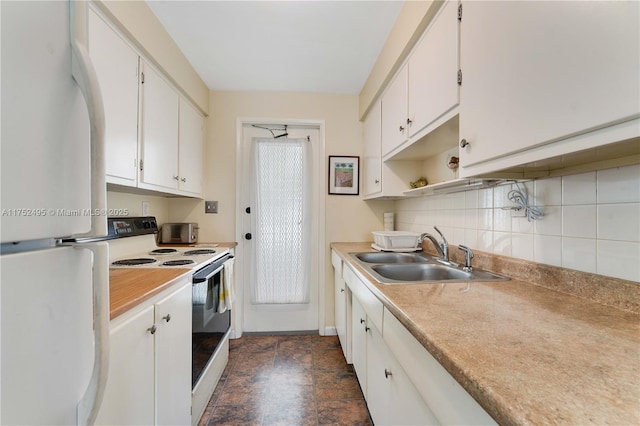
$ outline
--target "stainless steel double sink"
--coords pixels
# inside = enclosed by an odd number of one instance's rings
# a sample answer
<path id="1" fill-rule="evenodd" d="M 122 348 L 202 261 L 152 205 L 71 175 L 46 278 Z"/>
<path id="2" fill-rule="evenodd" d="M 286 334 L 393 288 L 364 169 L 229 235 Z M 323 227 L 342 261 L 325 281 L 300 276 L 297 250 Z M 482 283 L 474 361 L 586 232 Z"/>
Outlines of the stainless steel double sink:
<path id="1" fill-rule="evenodd" d="M 423 282 L 428 283 L 434 283 L 452 281 L 506 281 L 510 278 L 475 268 L 470 271 L 466 271 L 460 266 L 452 262 L 444 262 L 436 257 L 421 253 L 370 252 L 350 253 L 350 256 L 381 283 L 391 285 Z"/>

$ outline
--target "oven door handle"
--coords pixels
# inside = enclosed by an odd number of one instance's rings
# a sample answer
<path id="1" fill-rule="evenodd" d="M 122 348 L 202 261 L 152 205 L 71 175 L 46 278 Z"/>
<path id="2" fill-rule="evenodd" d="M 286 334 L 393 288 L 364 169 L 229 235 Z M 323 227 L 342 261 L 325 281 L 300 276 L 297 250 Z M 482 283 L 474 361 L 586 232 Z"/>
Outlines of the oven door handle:
<path id="1" fill-rule="evenodd" d="M 224 264 L 222 264 L 216 269 L 204 278 L 194 278 L 193 280 L 193 284 L 196 284 L 208 281 L 211 278 L 218 273 L 224 268 Z"/>

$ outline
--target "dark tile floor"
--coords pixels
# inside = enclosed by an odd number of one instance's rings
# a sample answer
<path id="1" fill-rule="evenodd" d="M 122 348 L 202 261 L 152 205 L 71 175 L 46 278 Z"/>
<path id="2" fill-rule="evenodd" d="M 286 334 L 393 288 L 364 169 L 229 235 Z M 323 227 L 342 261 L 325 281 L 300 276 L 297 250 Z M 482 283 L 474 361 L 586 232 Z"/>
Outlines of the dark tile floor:
<path id="1" fill-rule="evenodd" d="M 337 336 L 298 335 L 276 335 L 272 336 L 248 336 L 230 341 L 230 357 L 229 362 L 200 422 L 199 426 L 220 425 L 373 425 L 352 366 L 346 364 Z"/>

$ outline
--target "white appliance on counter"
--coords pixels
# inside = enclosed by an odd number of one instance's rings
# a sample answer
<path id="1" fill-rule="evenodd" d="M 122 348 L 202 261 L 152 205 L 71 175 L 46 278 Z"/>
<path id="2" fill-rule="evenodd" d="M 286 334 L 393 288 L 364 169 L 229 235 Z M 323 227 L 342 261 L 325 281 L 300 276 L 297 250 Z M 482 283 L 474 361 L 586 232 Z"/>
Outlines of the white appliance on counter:
<path id="1" fill-rule="evenodd" d="M 99 408 L 107 378 L 109 343 L 108 245 L 100 241 L 106 234 L 106 190 L 104 166 L 104 115 L 99 86 L 83 40 L 86 6 L 84 2 L 43 1 L 39 2 L 4 2 L 0 3 L 1 35 L 1 129 L 0 308 L 0 424 L 92 424 Z"/>

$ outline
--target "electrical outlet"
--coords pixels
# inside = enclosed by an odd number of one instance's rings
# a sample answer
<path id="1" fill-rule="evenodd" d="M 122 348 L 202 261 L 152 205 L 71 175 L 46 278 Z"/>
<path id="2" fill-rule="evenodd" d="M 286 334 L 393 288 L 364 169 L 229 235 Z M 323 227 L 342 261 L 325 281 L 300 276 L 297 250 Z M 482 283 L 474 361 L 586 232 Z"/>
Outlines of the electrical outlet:
<path id="1" fill-rule="evenodd" d="M 142 216 L 148 216 L 149 214 L 149 203 L 145 201 L 143 201 L 142 204 Z"/>
<path id="2" fill-rule="evenodd" d="M 217 214 L 218 212 L 218 201 L 205 201 L 205 213 Z"/>

